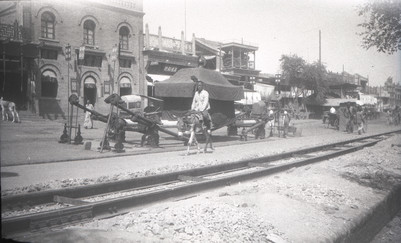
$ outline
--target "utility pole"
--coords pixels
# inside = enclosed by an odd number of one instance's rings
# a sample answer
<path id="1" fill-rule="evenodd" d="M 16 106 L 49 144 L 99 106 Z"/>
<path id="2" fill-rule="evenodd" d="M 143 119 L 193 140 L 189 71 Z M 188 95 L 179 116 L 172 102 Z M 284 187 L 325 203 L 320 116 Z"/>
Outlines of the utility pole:
<path id="1" fill-rule="evenodd" d="M 70 80 L 69 69 L 71 57 L 71 47 L 68 43 L 67 46 L 65 48 L 65 58 L 67 62 L 67 99 L 69 99 L 70 93 Z M 72 116 L 73 111 L 72 110 L 73 108 L 71 106 L 71 114 L 70 111 L 70 104 L 67 100 L 68 107 L 67 112 L 68 121 L 67 121 L 69 129 L 69 138 L 68 143 L 71 143 L 71 134 L 72 118 L 70 119 Z"/>
<path id="2" fill-rule="evenodd" d="M 184 0 L 184 29 L 185 35 L 184 33 L 184 38 L 186 41 L 186 35 L 187 31 L 186 26 L 186 0 Z"/>
<path id="3" fill-rule="evenodd" d="M 321 30 L 319 30 L 319 65 L 321 68 Z"/>

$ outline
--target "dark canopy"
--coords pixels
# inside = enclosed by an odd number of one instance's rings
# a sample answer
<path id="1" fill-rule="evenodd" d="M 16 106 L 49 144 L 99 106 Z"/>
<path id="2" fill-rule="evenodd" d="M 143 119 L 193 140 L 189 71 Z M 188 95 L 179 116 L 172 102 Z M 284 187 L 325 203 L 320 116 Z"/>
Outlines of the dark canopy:
<path id="1" fill-rule="evenodd" d="M 244 98 L 244 92 L 242 87 L 232 85 L 221 73 L 211 70 L 200 67 L 198 68 L 189 68 L 181 69 L 176 73 L 169 79 L 162 82 L 155 83 L 155 95 L 158 97 L 188 97 L 192 98 L 194 94 L 195 86 L 195 82 L 191 78 L 191 76 L 195 76 L 198 80 L 204 82 L 204 89 L 209 92 L 209 98 L 217 100 L 230 101 L 239 100 Z"/>

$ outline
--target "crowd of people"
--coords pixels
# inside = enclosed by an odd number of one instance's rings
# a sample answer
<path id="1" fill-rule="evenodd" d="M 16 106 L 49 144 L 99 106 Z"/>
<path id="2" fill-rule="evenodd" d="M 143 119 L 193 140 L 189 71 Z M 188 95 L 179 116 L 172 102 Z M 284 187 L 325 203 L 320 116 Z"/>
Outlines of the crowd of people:
<path id="1" fill-rule="evenodd" d="M 340 104 L 340 106 L 337 110 L 333 107 L 331 107 L 328 116 L 323 118 L 324 124 L 328 119 L 328 124 L 336 128 L 340 131 L 349 133 L 353 133 L 356 126 L 358 134 L 366 133 L 367 129 L 368 120 L 377 118 L 377 115 L 372 113 L 367 107 L 363 107 L 355 103 L 348 102 Z M 401 118 L 401 110 L 398 105 L 395 108 L 387 111 L 387 125 L 399 125 Z"/>

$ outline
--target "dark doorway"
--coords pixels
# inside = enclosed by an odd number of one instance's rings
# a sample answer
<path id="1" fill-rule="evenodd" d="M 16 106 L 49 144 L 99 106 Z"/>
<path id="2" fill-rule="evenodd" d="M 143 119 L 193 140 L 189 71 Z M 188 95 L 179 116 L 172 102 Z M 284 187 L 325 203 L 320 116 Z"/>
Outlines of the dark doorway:
<path id="1" fill-rule="evenodd" d="M 21 78 L 21 73 L 6 72 L 5 82 L 4 79 L 4 74 L 2 71 L 0 74 L 0 93 L 4 100 L 11 101 L 15 103 L 16 105 L 18 110 L 26 110 L 27 102 L 26 96 L 27 88 L 26 72 L 24 72 L 23 79 L 22 81 Z"/>
<path id="2" fill-rule="evenodd" d="M 88 100 L 89 100 L 92 105 L 95 106 L 96 100 L 97 89 L 96 88 L 96 80 L 92 76 L 88 76 L 84 81 L 84 103 L 86 104 Z"/>
<path id="3" fill-rule="evenodd" d="M 129 95 L 133 94 L 132 93 L 132 91 L 131 87 L 121 87 L 120 90 L 120 96 Z"/>
<path id="4" fill-rule="evenodd" d="M 85 105 L 88 99 L 89 100 L 91 104 L 95 106 L 96 100 L 96 86 L 92 86 L 86 85 L 84 87 L 84 101 Z"/>

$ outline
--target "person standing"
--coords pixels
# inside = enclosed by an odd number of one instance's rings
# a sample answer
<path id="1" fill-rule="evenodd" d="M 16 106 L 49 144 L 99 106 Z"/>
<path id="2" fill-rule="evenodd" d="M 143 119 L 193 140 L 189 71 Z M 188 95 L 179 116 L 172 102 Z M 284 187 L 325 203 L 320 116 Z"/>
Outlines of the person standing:
<path id="1" fill-rule="evenodd" d="M 275 111 L 271 110 L 269 112 L 267 125 L 270 129 L 270 132 L 269 137 L 272 137 L 273 135 L 273 129 L 275 121 L 274 112 Z"/>
<path id="2" fill-rule="evenodd" d="M 204 89 L 204 85 L 202 81 L 197 81 L 197 89 L 194 95 L 191 107 L 191 110 L 199 112 L 203 113 L 202 114 L 204 123 L 208 130 L 208 134 L 209 133 L 212 126 L 211 118 L 209 112 L 210 107 L 209 100 L 209 93 L 205 90 Z"/>
<path id="3" fill-rule="evenodd" d="M 364 126 L 365 128 L 365 118 L 363 114 L 363 111 L 361 107 L 358 107 L 358 111 L 356 112 L 355 119 L 357 126 L 358 130 L 358 134 L 361 135 L 361 134 L 366 132 Z"/>
<path id="4" fill-rule="evenodd" d="M 291 120 L 289 115 L 287 111 L 284 111 L 283 120 L 283 136 L 285 139 L 288 134 L 288 132 L 290 121 Z"/>
<path id="5" fill-rule="evenodd" d="M 85 113 L 84 127 L 85 129 L 89 128 L 92 129 L 93 127 L 93 122 L 91 116 L 91 112 L 87 111 Z M 94 108 L 94 107 L 90 102 L 90 100 L 87 100 L 85 107 L 89 110 L 93 110 Z"/>

